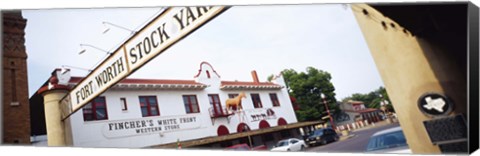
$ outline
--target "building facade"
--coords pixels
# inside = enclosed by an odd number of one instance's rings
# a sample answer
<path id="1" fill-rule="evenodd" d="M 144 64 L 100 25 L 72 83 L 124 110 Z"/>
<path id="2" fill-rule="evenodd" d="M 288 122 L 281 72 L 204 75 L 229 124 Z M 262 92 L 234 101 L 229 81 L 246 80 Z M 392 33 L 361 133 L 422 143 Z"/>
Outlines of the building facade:
<path id="1" fill-rule="evenodd" d="M 184 146 L 201 147 L 216 147 L 221 148 L 240 143 L 247 143 L 253 146 L 264 145 L 271 148 L 278 140 L 289 137 L 301 137 L 299 128 L 310 126 L 317 123 L 297 123 L 293 107 L 282 76 L 276 76 L 272 82 L 260 82 L 255 71 L 251 72 L 253 80 L 248 82 L 234 81 L 224 81 L 209 63 L 202 62 L 198 71 L 193 80 L 138 79 L 127 78 L 112 87 L 104 93 L 65 120 L 65 125 L 68 136 L 67 144 L 78 147 L 164 147 L 184 143 Z M 80 77 L 69 77 L 69 86 L 73 88 L 82 78 Z M 239 103 L 235 103 L 239 99 Z"/>
<path id="2" fill-rule="evenodd" d="M 337 126 L 350 124 L 356 122 L 362 122 L 366 121 L 369 123 L 375 122 L 382 121 L 384 115 L 382 111 L 378 109 L 370 108 L 366 108 L 363 102 L 359 101 L 347 101 L 349 102 L 342 103 L 340 104 L 340 108 L 342 111 L 342 120 L 336 123 L 339 125 Z"/>

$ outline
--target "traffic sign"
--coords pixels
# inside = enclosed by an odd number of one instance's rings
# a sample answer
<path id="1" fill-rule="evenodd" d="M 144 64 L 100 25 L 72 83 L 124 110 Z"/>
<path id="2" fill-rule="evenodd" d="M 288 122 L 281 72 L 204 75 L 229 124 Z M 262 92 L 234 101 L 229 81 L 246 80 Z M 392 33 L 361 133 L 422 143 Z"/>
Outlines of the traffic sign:
<path id="1" fill-rule="evenodd" d="M 126 77 L 174 44 L 199 28 L 207 22 L 228 9 L 228 7 L 216 6 L 206 6 L 202 7 L 175 7 L 169 8 L 156 17 L 136 33 L 116 50 L 106 59 L 82 80 L 61 100 L 62 114 L 62 121 L 73 113 L 77 111 L 89 102 Z"/>

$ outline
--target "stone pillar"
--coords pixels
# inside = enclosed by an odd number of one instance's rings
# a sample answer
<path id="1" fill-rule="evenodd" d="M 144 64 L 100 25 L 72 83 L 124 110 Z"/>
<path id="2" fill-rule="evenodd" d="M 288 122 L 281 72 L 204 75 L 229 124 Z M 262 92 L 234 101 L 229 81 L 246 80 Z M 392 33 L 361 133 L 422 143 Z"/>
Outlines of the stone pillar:
<path id="1" fill-rule="evenodd" d="M 58 85 L 58 80 L 55 74 L 56 71 L 53 72 L 48 85 L 41 88 L 37 93 L 41 94 L 44 98 L 45 120 L 46 124 L 48 142 L 48 146 L 66 146 L 66 140 L 65 125 L 63 120 L 62 122 L 60 102 L 63 97 L 67 95 L 69 88 L 63 85 Z"/>
<path id="2" fill-rule="evenodd" d="M 417 104 L 420 97 L 426 93 L 433 92 L 446 95 L 454 101 L 455 105 L 455 110 L 450 115 L 466 113 L 466 76 L 464 66 L 465 61 L 461 61 L 461 57 L 456 56 L 466 52 L 461 48 L 457 48 L 464 46 L 451 45 L 451 43 L 464 39 L 456 35 L 463 33 L 460 29 L 453 33 L 439 32 L 433 28 L 428 27 L 428 31 L 434 31 L 428 36 L 418 36 L 402 26 L 402 23 L 398 23 L 383 14 L 370 6 L 363 4 L 353 4 L 351 8 L 365 39 L 385 86 L 396 112 L 399 121 L 406 137 L 408 145 L 415 154 L 436 154 L 441 153 L 440 148 L 431 142 L 423 122 L 432 119 L 421 112 Z M 403 22 L 407 23 L 411 22 L 409 26 L 419 30 L 423 28 L 418 25 L 411 20 L 407 20 L 414 16 L 403 17 Z M 409 15 L 421 16 L 429 19 L 422 22 L 431 22 L 432 18 L 420 11 L 414 12 L 409 11 Z M 398 7 L 388 11 L 398 11 L 398 19 L 401 14 Z M 437 20 L 436 22 L 448 23 L 450 21 L 441 21 Z M 444 26 L 439 24 L 435 26 Z M 460 61 L 455 59 L 460 58 Z"/>
<path id="3" fill-rule="evenodd" d="M 61 114 L 60 105 L 59 101 L 65 96 L 67 92 L 64 90 L 51 90 L 53 91 L 48 91 L 41 94 L 44 96 L 44 102 L 46 126 L 47 130 L 48 144 L 50 146 L 64 146 L 66 145 L 64 128 L 65 128 L 63 121 L 61 119 Z"/>

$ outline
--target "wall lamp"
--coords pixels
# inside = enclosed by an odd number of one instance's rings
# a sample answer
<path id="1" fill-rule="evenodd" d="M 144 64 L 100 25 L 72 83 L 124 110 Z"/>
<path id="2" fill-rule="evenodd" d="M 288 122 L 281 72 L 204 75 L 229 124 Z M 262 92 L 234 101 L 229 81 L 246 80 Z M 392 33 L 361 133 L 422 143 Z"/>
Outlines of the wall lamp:
<path id="1" fill-rule="evenodd" d="M 108 25 L 112 26 L 128 31 L 132 34 L 136 33 L 136 31 L 120 26 L 112 23 L 103 21 L 102 23 L 105 27 L 104 32 L 103 30 L 103 34 L 107 33 L 110 29 L 110 27 L 108 27 Z"/>
<path id="2" fill-rule="evenodd" d="M 84 47 L 90 47 L 106 53 L 109 55 L 111 54 L 111 53 L 107 51 L 92 45 L 88 44 L 80 44 L 80 45 L 82 48 L 80 52 L 79 53 L 80 56 L 82 54 L 87 51 L 86 50 Z"/>
<path id="3" fill-rule="evenodd" d="M 66 68 L 71 68 L 75 69 L 84 70 L 90 72 L 92 72 L 92 70 L 84 68 L 73 66 L 66 65 L 62 65 L 62 71 L 61 72 L 62 74 L 66 72 L 67 71 Z"/>

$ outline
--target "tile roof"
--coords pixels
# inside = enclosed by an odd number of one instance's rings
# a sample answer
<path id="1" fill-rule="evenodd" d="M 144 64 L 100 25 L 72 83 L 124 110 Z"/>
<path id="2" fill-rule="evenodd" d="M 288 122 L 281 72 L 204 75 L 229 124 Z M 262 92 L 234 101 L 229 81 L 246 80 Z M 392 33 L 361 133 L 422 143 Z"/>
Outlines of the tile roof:
<path id="1" fill-rule="evenodd" d="M 279 85 L 269 82 L 257 82 L 259 83 L 252 82 L 236 81 L 221 81 L 221 85 L 223 86 L 230 85 L 254 85 L 252 86 L 259 85 L 268 85 L 277 86 Z"/>
<path id="2" fill-rule="evenodd" d="M 207 87 L 207 85 L 200 83 L 198 83 L 193 80 L 177 80 L 155 79 L 144 79 L 128 78 L 122 80 L 118 83 L 115 85 L 111 87 L 111 89 L 116 90 L 173 90 L 179 90 L 177 89 L 186 90 L 201 90 Z M 83 78 L 84 77 L 71 77 L 71 79 L 69 82 L 71 86 L 75 85 L 80 82 Z"/>
<path id="3" fill-rule="evenodd" d="M 203 85 L 205 84 L 195 82 L 194 80 L 177 80 L 159 79 L 140 79 L 132 78 L 128 78 L 119 82 L 119 84 L 178 84 L 197 85 Z M 70 83 L 76 83 L 80 82 L 83 77 L 71 77 Z"/>
<path id="4" fill-rule="evenodd" d="M 282 86 L 269 82 L 251 82 L 233 81 L 221 81 L 221 87 L 219 87 L 223 90 L 229 90 L 248 89 L 261 89 L 266 90 L 279 89 L 283 88 Z"/>

